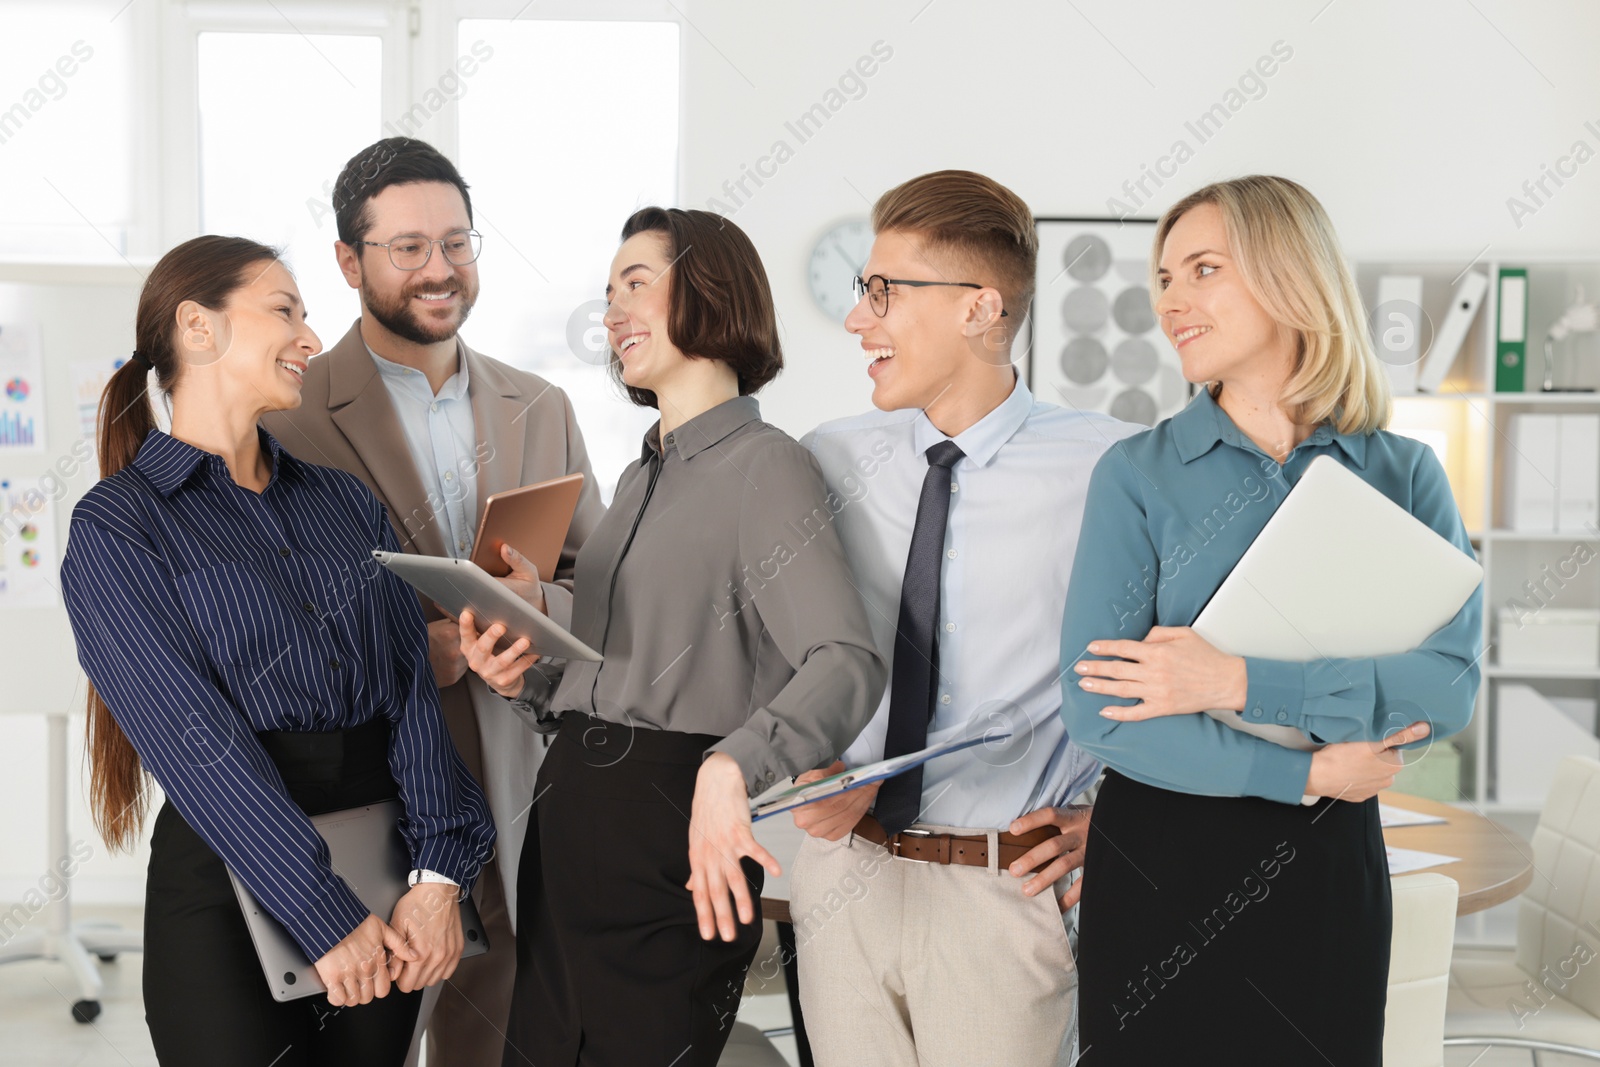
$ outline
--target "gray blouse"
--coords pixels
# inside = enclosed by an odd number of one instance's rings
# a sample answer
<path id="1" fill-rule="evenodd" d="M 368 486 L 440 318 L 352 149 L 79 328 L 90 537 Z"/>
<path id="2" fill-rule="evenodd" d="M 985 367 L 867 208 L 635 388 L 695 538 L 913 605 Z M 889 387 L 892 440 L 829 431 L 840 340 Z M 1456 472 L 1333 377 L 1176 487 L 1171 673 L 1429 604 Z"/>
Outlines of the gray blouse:
<path id="1" fill-rule="evenodd" d="M 577 557 L 571 630 L 604 656 L 604 663 L 541 661 L 525 675 L 523 690 L 513 705 L 536 730 L 553 731 L 567 710 L 641 728 L 714 735 L 722 739 L 707 748 L 734 756 L 753 796 L 783 777 L 831 763 L 862 730 L 879 701 L 888 677 L 833 523 L 836 514 L 815 458 L 788 435 L 761 420 L 756 399 L 746 396 L 724 402 L 658 439 L 659 424 L 646 434 L 640 460 L 623 473 L 611 506 Z"/>

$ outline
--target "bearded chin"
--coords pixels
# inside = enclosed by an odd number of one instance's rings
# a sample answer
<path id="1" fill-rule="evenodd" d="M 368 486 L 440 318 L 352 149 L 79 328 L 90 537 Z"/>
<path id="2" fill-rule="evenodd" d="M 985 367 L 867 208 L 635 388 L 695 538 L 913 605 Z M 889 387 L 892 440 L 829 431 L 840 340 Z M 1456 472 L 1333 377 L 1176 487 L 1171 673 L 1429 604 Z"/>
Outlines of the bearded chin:
<path id="1" fill-rule="evenodd" d="M 385 301 L 363 285 L 361 292 L 366 309 L 379 323 L 392 333 L 415 344 L 427 345 L 453 339 L 470 314 L 473 304 L 470 294 L 463 287 L 459 292 L 461 299 L 460 320 L 454 323 L 438 322 L 424 316 L 413 304 L 409 295 L 403 295 L 391 301 Z"/>

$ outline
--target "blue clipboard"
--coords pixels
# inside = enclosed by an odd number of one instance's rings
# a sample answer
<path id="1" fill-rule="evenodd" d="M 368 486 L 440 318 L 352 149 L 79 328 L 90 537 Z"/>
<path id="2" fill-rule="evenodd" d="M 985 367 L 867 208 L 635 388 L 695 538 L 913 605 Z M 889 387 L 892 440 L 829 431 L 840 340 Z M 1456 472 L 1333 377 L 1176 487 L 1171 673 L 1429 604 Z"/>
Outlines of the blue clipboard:
<path id="1" fill-rule="evenodd" d="M 784 790 L 751 807 L 752 822 L 801 807 L 867 785 L 888 779 L 941 756 L 982 744 L 1003 742 L 1010 739 L 1012 733 L 1005 731 L 984 733 L 977 736 L 952 739 L 915 752 L 850 769 L 832 776 Z"/>

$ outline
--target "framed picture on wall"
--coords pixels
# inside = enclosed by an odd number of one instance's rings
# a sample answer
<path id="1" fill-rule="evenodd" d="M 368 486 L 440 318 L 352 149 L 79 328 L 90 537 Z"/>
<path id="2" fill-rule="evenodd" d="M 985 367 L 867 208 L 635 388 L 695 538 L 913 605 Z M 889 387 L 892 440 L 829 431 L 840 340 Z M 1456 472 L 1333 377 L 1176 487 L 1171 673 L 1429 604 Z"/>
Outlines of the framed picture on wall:
<path id="1" fill-rule="evenodd" d="M 1156 225 L 1155 219 L 1073 218 L 1036 218 L 1039 241 L 1038 264 L 1028 346 L 1030 387 L 1037 398 L 1071 409 L 1105 412 L 1125 421 L 1150 426 L 1182 409 L 1192 394 L 1181 373 L 1178 356 L 1158 326 L 1149 297 L 1147 266 Z"/>

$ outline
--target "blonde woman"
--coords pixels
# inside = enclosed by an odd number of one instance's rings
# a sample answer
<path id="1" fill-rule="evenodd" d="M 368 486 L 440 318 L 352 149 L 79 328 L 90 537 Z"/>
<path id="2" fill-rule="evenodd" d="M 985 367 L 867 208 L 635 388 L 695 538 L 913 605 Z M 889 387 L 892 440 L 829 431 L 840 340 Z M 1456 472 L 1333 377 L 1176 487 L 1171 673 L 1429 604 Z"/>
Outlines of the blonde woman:
<path id="1" fill-rule="evenodd" d="M 1112 447 L 1094 471 L 1062 629 L 1064 716 L 1073 739 L 1108 765 L 1087 841 L 1080 964 L 1081 1046 L 1111 1064 L 1140 1065 L 1193 1060 L 1198 1049 L 1231 1062 L 1331 1062 L 1343 1067 L 1380 1064 L 1391 922 L 1387 864 L 1374 796 L 1393 781 L 1402 746 L 1460 731 L 1470 717 L 1479 680 L 1481 590 L 1418 650 L 1395 656 L 1296 663 L 1226 656 L 1187 628 L 1313 459 L 1331 455 L 1468 554 L 1472 551 L 1442 469 L 1427 446 L 1383 430 L 1391 412 L 1386 380 L 1368 341 L 1359 296 L 1323 208 L 1307 190 L 1284 178 L 1254 176 L 1207 186 L 1178 202 L 1157 225 L 1151 297 L 1188 380 L 1206 385 L 1181 413 Z M 1197 713 L 1207 709 L 1232 709 L 1248 719 L 1294 726 L 1329 745 L 1314 753 L 1285 749 Z"/>

